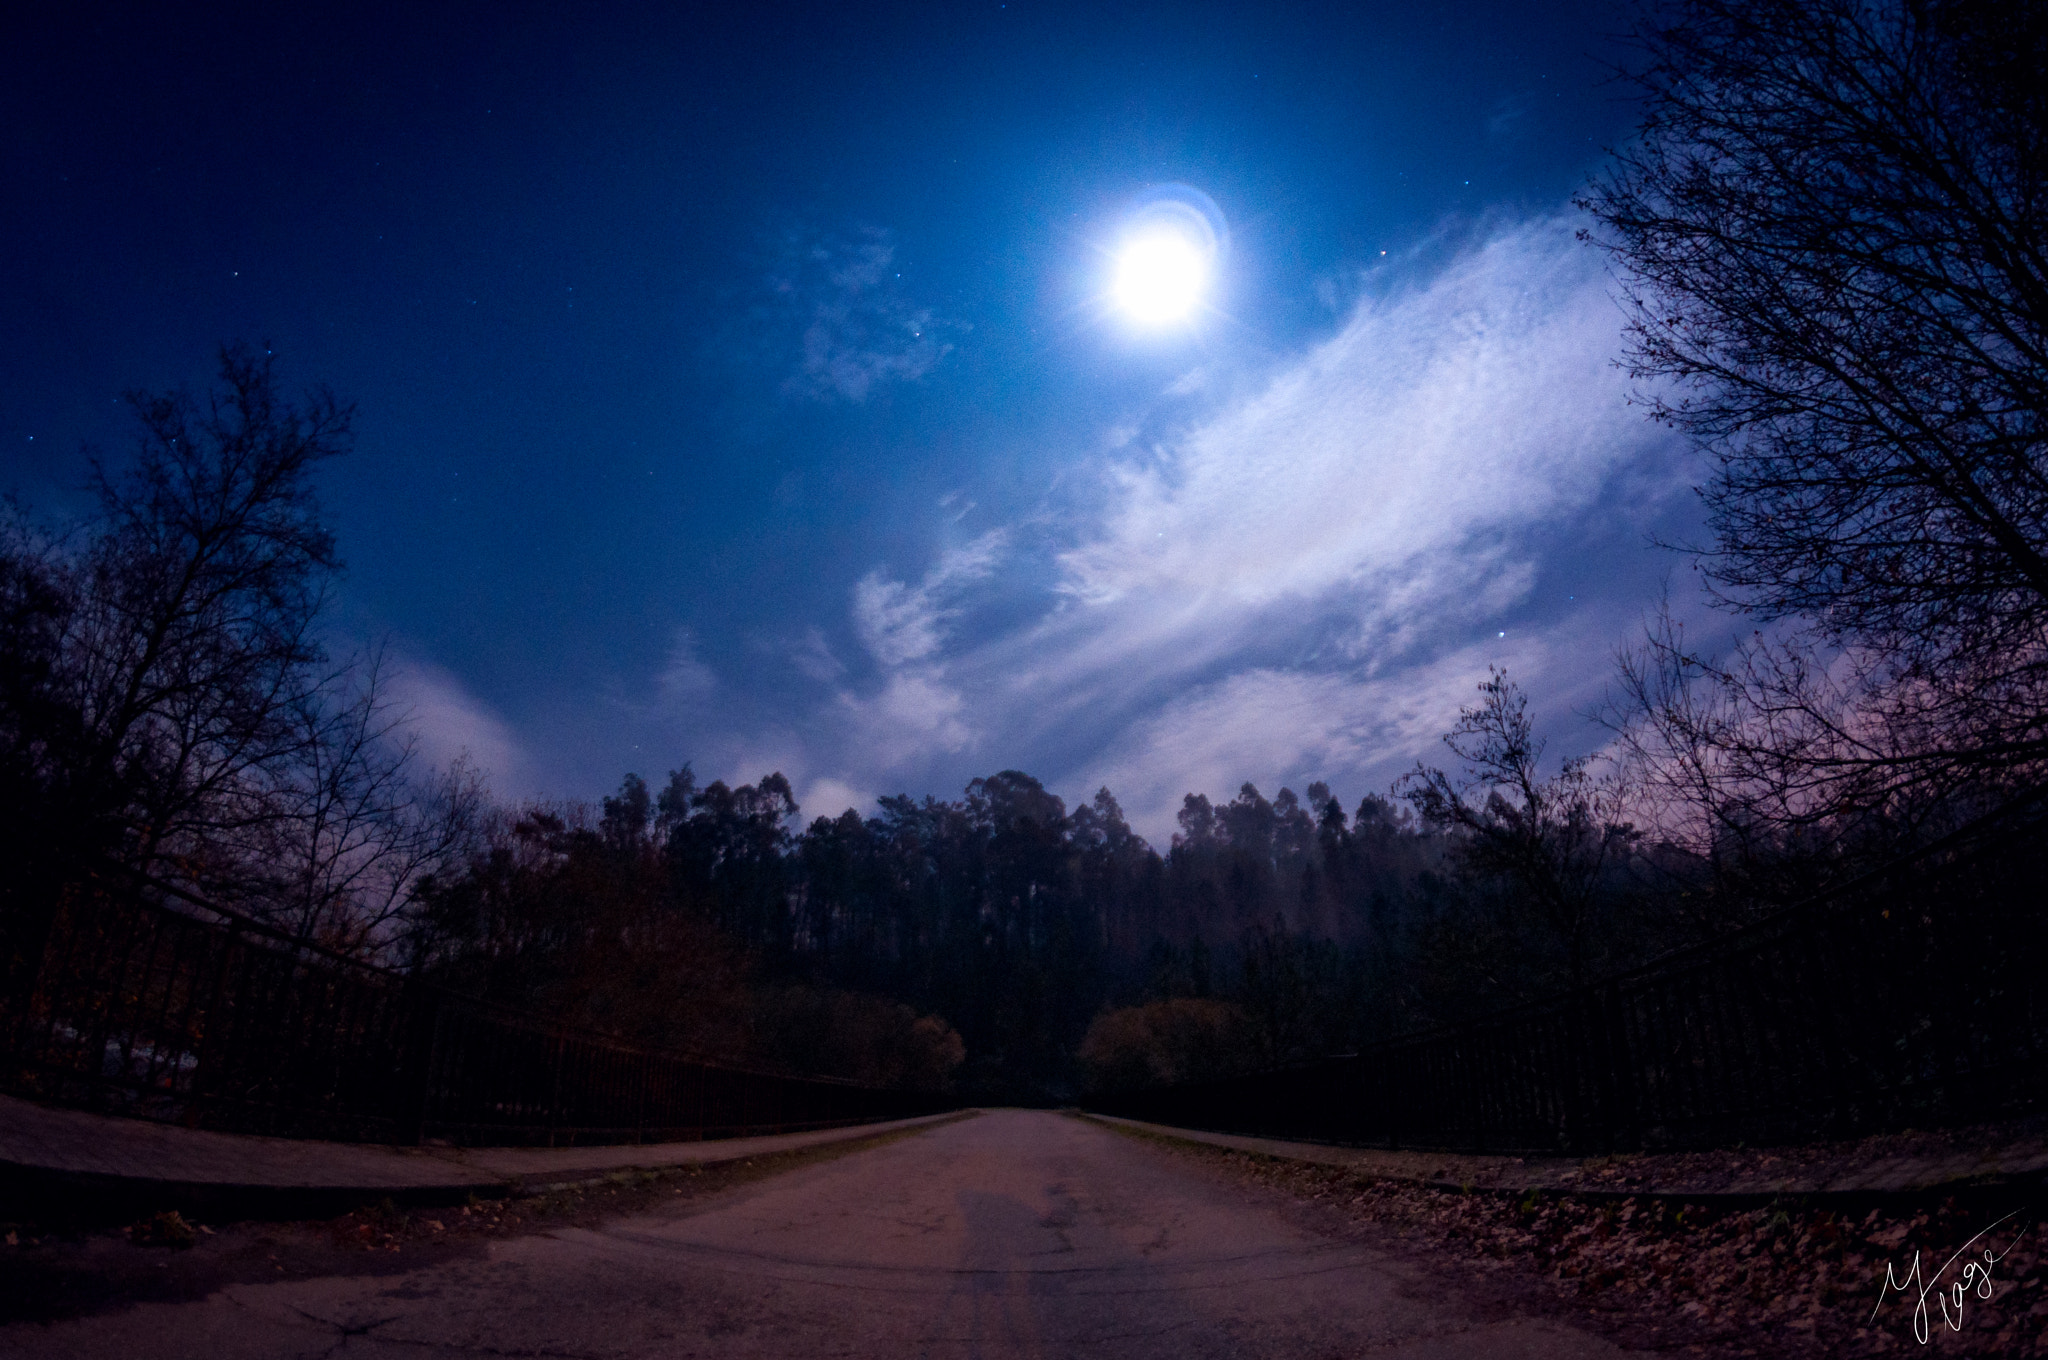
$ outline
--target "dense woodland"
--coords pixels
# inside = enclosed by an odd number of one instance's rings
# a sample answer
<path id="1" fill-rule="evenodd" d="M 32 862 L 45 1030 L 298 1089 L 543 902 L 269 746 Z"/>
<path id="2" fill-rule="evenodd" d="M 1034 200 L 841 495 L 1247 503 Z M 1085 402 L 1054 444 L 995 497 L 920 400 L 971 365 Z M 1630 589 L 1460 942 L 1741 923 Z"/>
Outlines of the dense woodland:
<path id="1" fill-rule="evenodd" d="M 1108 789 L 1075 808 L 1013 769 L 973 781 L 956 801 L 900 796 L 804 825 L 785 779 L 699 785 L 686 764 L 657 791 L 633 774 L 597 806 L 500 807 L 468 771 L 418 769 L 374 655 L 330 656 L 320 615 L 340 560 L 313 493 L 315 469 L 348 449 L 351 410 L 321 390 L 291 400 L 266 356 L 230 347 L 209 391 L 134 394 L 137 447 L 95 473 L 96 512 L 59 524 L 12 505 L 0 529 L 0 960 L 10 989 L 33 975 L 42 925 L 83 893 L 141 893 L 192 911 L 207 902 L 336 949 L 539 1013 L 731 1059 L 1014 1099 L 1063 1099 L 1084 1085 L 1157 1082 L 1324 1055 L 1573 984 L 1724 931 L 1915 846 L 2048 781 L 2048 230 L 2048 124 L 2038 82 L 2048 31 L 2039 6 L 1692 0 L 1668 26 L 1641 30 L 1641 130 L 1583 197 L 1590 245 L 1608 252 L 1629 317 L 1624 359 L 1648 383 L 1646 405 L 1708 457 L 1708 543 L 1693 558 L 1710 599 L 1740 623 L 1729 646 L 1705 645 L 1667 615 L 1621 651 L 1601 763 L 1547 761 L 1518 688 L 1493 673 L 1446 737 L 1447 769 L 1428 764 L 1348 811 L 1322 786 L 1186 800 L 1169 846 L 1134 836 Z"/>
<path id="2" fill-rule="evenodd" d="M 1212 1064 L 1235 1066 L 1315 1056 L 1557 982 L 1569 969 L 1540 924 L 1501 911 L 1514 895 L 1478 893 L 1453 852 L 1454 837 L 1375 796 L 1350 817 L 1322 785 L 1269 800 L 1249 785 L 1222 807 L 1190 794 L 1178 834 L 1164 855 L 1132 832 L 1108 789 L 1072 811 L 1031 776 L 1011 770 L 973 781 L 959 800 L 887 798 L 871 819 L 850 810 L 798 830 L 787 783 L 774 774 L 751 786 L 697 785 L 685 768 L 656 796 L 633 775 L 593 815 L 538 809 L 494 818 L 484 848 L 460 869 L 424 883 L 404 940 L 418 966 L 490 996 L 564 1006 L 585 1019 L 672 1042 L 703 1043 L 721 1028 L 716 998 L 679 1010 L 666 997 L 743 971 L 742 954 L 775 1002 L 750 1023 L 788 1024 L 787 1013 L 833 993 L 888 997 L 949 1022 L 965 1045 L 967 1086 L 1016 1099 L 1073 1092 L 1076 1048 L 1104 1009 L 1186 1000 L 1214 1034 Z M 678 956 L 658 998 L 634 993 L 627 940 L 673 940 Z M 1156 1043 L 1162 1076 L 1175 1075 L 1203 1049 Z M 1130 1056 L 1099 1051 L 1097 1066 L 1131 1079 Z"/>

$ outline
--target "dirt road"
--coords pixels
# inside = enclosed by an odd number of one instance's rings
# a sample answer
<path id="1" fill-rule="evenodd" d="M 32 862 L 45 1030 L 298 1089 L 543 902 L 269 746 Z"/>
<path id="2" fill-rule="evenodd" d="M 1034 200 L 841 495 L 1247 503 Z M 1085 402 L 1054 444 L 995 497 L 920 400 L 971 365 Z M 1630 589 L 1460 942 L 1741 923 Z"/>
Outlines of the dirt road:
<path id="1" fill-rule="evenodd" d="M 69 1357 L 519 1356 L 524 1357 L 1036 1357 L 1190 1360 L 1206 1357 L 1609 1357 L 1624 1352 L 1552 1319 L 1504 1316 L 1445 1290 L 1428 1265 L 1319 1231 L 1261 1191 L 1087 1122 L 1051 1113 L 1000 1110 L 666 1211 L 616 1219 L 594 1230 L 558 1228 L 400 1272 L 228 1285 L 200 1301 L 144 1303 L 94 1316 L 0 1328 L 0 1356 Z"/>

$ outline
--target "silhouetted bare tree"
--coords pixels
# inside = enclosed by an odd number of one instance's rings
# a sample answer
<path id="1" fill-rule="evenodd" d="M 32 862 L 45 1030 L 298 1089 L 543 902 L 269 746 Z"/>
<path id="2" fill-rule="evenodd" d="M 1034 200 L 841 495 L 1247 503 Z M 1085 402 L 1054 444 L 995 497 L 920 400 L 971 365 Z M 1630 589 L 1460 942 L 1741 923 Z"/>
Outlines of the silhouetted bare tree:
<path id="1" fill-rule="evenodd" d="M 314 495 L 314 470 L 349 449 L 352 410 L 321 389 L 295 403 L 282 394 L 270 358 L 240 347 L 222 350 L 218 382 L 206 393 L 129 394 L 140 432 L 133 456 L 116 467 L 94 460 L 95 516 L 60 531 L 40 531 L 16 513 L 0 546 L 0 615 L 8 658 L 0 673 L 0 766 L 13 871 L 34 886 L 15 895 L 23 912 L 53 910 L 66 885 L 115 865 L 162 885 L 242 908 L 304 936 L 348 948 L 367 948 L 404 904 L 412 878 L 461 843 L 479 795 L 460 770 L 431 792 L 415 786 L 400 714 L 381 695 L 377 658 L 331 660 L 316 627 L 339 561 Z"/>
<path id="2" fill-rule="evenodd" d="M 1503 671 L 1493 670 L 1480 687 L 1481 703 L 1464 709 L 1444 742 L 1466 765 L 1458 774 L 1420 764 L 1396 786 L 1425 823 L 1455 833 L 1456 854 L 1473 868 L 1508 884 L 1516 912 L 1532 914 L 1538 926 L 1533 944 L 1557 952 L 1563 980 L 1575 985 L 1587 980 L 1599 949 L 1602 908 L 1612 873 L 1626 858 L 1636 834 L 1620 815 L 1624 802 L 1613 785 L 1596 779 L 1583 760 L 1566 761 L 1557 774 L 1545 779 L 1538 773 L 1543 744 L 1534 734 L 1524 695 Z"/>
<path id="3" fill-rule="evenodd" d="M 1720 660 L 1688 647 L 1673 628 L 1654 629 L 1626 676 L 1637 709 L 1655 719 L 1637 738 L 1681 767 L 1672 787 L 1712 807 L 1724 827 L 1795 823 L 2039 777 L 2048 754 L 2048 279 L 2047 5 L 1963 0 L 1686 0 L 1641 35 L 1646 61 L 1635 78 L 1647 102 L 1640 133 L 1584 197 L 1630 313 L 1628 359 L 1654 415 L 1685 433 L 1715 461 L 1704 495 L 1713 537 L 1697 564 L 1722 603 L 1773 624 Z"/>
<path id="4" fill-rule="evenodd" d="M 442 771 L 422 771 L 408 713 L 387 698 L 382 653 L 372 652 L 339 671 L 320 690 L 302 698 L 291 713 L 302 739 L 298 758 L 266 773 L 261 793 L 275 814 L 256 822 L 232 849 L 243 866 L 238 887 L 253 910 L 295 934 L 346 952 L 371 953 L 395 942 L 421 876 L 458 860 L 473 848 L 485 817 L 488 796 L 479 773 L 463 758 Z"/>

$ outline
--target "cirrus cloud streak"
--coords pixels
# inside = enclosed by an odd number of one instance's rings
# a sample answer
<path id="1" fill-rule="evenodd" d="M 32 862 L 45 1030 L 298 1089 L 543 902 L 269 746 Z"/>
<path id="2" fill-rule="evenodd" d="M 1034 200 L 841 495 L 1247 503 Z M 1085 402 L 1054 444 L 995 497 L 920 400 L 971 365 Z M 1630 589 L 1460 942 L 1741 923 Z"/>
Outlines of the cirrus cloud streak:
<path id="1" fill-rule="evenodd" d="M 1645 536 L 1680 512 L 1693 468 L 1628 401 L 1628 379 L 1613 365 L 1621 323 L 1594 252 L 1579 246 L 1566 219 L 1509 222 L 1405 284 L 1369 293 L 1337 331 L 1242 395 L 1215 400 L 1164 438 L 1117 443 L 1098 465 L 1066 476 L 1095 486 L 1075 514 L 1037 516 L 943 555 L 915 586 L 875 570 L 854 587 L 850 620 L 874 663 L 872 674 L 836 684 L 832 719 L 814 733 L 847 787 L 874 788 L 909 779 L 962 780 L 982 766 L 1028 768 L 1071 795 L 1105 782 L 1126 799 L 1142 832 L 1163 839 L 1181 791 L 1231 792 L 1243 778 L 1317 778 L 1378 789 L 1430 748 L 1491 663 L 1543 681 L 1536 709 L 1555 722 L 1604 681 L 1609 650 L 1656 574 Z M 1043 562 L 1042 609 L 1020 624 L 1014 608 L 980 624 L 977 592 L 1003 560 L 1013 602 L 1017 563 Z M 1200 397 L 1162 392 L 1166 412 Z"/>

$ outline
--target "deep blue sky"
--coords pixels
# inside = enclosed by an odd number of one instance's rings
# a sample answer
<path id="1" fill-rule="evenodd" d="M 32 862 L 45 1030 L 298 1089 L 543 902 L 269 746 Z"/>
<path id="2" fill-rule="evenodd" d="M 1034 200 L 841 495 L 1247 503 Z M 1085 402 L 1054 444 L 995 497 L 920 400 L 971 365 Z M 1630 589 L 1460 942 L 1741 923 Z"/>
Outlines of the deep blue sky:
<path id="1" fill-rule="evenodd" d="M 119 391 L 205 381 L 221 340 L 268 341 L 294 382 L 324 381 L 360 405 L 359 448 L 323 485 L 349 567 L 336 641 L 387 640 L 430 754 L 469 748 L 504 794 L 587 797 L 691 759 L 705 778 L 788 771 L 810 815 L 892 791 L 954 795 L 972 775 L 1021 766 L 1072 798 L 1107 780 L 1148 835 L 1163 838 L 1182 792 L 1327 779 L 1351 802 L 1421 756 L 1491 662 L 1511 665 L 1568 748 L 1592 740 L 1573 714 L 1606 682 L 1608 653 L 1673 564 L 1644 535 L 1684 519 L 1686 467 L 1623 402 L 1614 313 L 1596 258 L 1573 242 L 1569 199 L 1634 117 L 1604 71 L 1627 15 L 1618 5 L 1111 6 L 1022 2 L 936 6 L 68 5 L 0 27 L 0 484 L 53 511 L 76 503 L 84 444 L 123 448 Z M 1188 330 L 1140 333 L 1105 307 L 1106 251 L 1149 187 L 1177 181 L 1211 195 L 1231 231 L 1211 308 Z"/>

